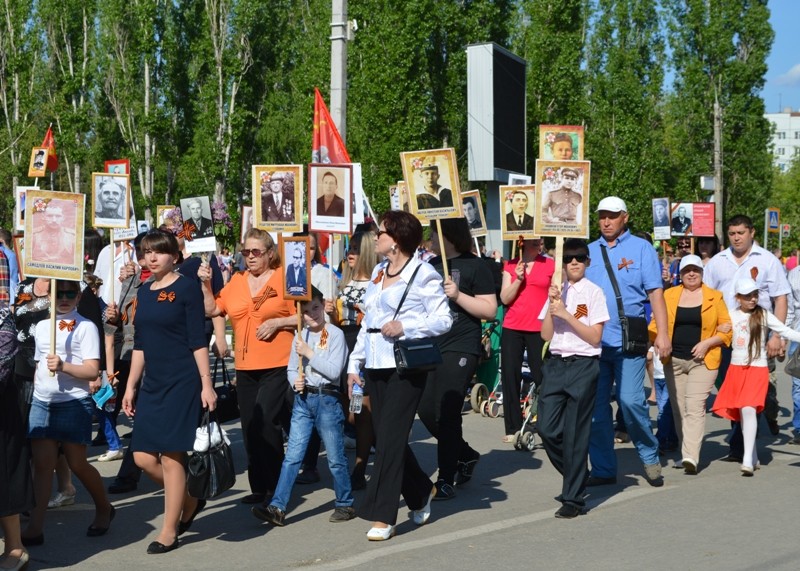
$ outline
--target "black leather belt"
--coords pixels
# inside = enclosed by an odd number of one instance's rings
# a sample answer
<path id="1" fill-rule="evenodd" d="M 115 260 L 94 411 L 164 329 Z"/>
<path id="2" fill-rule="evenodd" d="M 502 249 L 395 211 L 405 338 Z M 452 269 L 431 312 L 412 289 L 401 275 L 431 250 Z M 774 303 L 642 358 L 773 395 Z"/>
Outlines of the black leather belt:
<path id="1" fill-rule="evenodd" d="M 341 396 L 341 392 L 336 389 L 327 388 L 326 386 L 313 386 L 307 385 L 304 390 L 302 394 L 320 394 L 318 395 L 324 394 L 339 397 Z"/>
<path id="2" fill-rule="evenodd" d="M 564 362 L 572 362 L 581 359 L 599 359 L 599 356 L 580 356 L 578 355 L 564 356 L 553 354 L 553 357 Z"/>
<path id="3" fill-rule="evenodd" d="M 367 328 L 367 333 L 373 334 L 377 333 L 381 333 L 381 329 L 379 328 Z"/>

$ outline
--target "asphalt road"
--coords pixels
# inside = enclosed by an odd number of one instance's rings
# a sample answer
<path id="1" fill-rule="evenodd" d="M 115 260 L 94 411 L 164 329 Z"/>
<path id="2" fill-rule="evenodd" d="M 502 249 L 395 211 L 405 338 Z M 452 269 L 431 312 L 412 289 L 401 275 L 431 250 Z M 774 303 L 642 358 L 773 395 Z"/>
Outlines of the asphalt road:
<path id="1" fill-rule="evenodd" d="M 560 492 L 560 479 L 542 451 L 520 452 L 502 443 L 503 419 L 488 419 L 468 411 L 464 416 L 465 437 L 482 455 L 473 480 L 461 488 L 453 500 L 434 502 L 431 522 L 422 528 L 414 526 L 404 505 L 399 509 L 398 536 L 384 543 L 367 542 L 369 523 L 361 519 L 335 524 L 327 522 L 333 507 L 332 485 L 324 458 L 320 459 L 321 483 L 296 487 L 284 528 L 274 528 L 255 519 L 238 500 L 248 492 L 239 424 L 230 422 L 226 427 L 234 442 L 239 475 L 235 488 L 210 503 L 181 541 L 180 549 L 165 555 L 146 555 L 146 546 L 156 537 L 164 496 L 145 478 L 136 492 L 112 497 L 118 513 L 107 536 L 87 539 L 84 528 L 91 522 L 91 501 L 80 485 L 76 505 L 48 511 L 44 546 L 31 548 L 31 569 L 223 569 L 466 569 L 520 568 L 545 569 L 798 569 L 800 558 L 794 539 L 800 447 L 786 444 L 791 435 L 790 379 L 780 373 L 781 435 L 773 437 L 762 420 L 758 441 L 762 469 L 752 478 L 741 478 L 738 465 L 716 461 L 726 453 L 727 421 L 709 415 L 699 474 L 691 477 L 670 466 L 680 459 L 677 453 L 662 457 L 666 485 L 658 489 L 648 485 L 632 444 L 617 446 L 620 469 L 617 485 L 590 489 L 589 513 L 569 521 L 552 517 L 559 504 L 552 499 Z M 434 473 L 436 445 L 417 421 L 411 443 L 422 465 Z M 119 466 L 118 462 L 94 463 L 109 484 Z M 106 450 L 91 448 L 92 459 Z M 355 492 L 357 508 L 365 492 Z"/>

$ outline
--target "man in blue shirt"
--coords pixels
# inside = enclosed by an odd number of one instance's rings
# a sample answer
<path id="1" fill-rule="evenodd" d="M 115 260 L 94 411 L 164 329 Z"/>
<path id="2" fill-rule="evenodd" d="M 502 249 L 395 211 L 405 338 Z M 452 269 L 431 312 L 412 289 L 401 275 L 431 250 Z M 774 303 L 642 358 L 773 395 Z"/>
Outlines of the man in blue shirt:
<path id="1" fill-rule="evenodd" d="M 17 257 L 13 249 L 12 234 L 7 230 L 0 227 L 0 248 L 7 259 L 8 264 L 9 284 L 10 305 L 14 305 L 16 293 L 19 280 L 19 267 Z"/>
<path id="2" fill-rule="evenodd" d="M 591 475 L 586 485 L 616 484 L 617 462 L 614 450 L 614 437 L 610 399 L 612 386 L 616 381 L 617 404 L 622 411 L 628 432 L 644 465 L 646 479 L 653 486 L 663 486 L 657 440 L 653 434 L 643 388 L 646 362 L 645 356 L 627 354 L 622 351 L 622 333 L 616 297 L 603 255 L 605 249 L 620 291 L 624 314 L 633 317 L 645 317 L 644 302 L 649 299 L 659 332 L 654 344 L 656 352 L 663 359 L 671 354 L 671 342 L 668 335 L 667 315 L 661 278 L 661 266 L 656 251 L 647 241 L 632 235 L 627 229 L 628 214 L 625 202 L 617 197 L 605 197 L 597 207 L 601 237 L 589 245 L 591 259 L 595 261 L 586 271 L 586 277 L 603 289 L 610 318 L 603 329 L 600 368 L 590 442 Z"/>

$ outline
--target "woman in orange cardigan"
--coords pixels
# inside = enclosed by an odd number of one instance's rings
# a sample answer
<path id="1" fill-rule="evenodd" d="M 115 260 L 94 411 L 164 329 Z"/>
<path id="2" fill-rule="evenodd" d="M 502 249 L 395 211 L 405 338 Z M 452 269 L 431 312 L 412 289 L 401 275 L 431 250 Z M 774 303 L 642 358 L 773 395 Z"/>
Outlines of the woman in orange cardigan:
<path id="1" fill-rule="evenodd" d="M 677 433 L 681 440 L 682 462 L 686 474 L 696 474 L 702 441 L 705 433 L 705 418 L 706 402 L 716 379 L 721 360 L 721 345 L 731 345 L 731 321 L 722 293 L 702 284 L 703 266 L 701 259 L 695 255 L 686 255 L 681 260 L 679 269 L 682 285 L 668 289 L 664 294 L 667 309 L 669 333 L 673 347 L 671 359 L 665 363 L 664 369 Z M 657 329 L 654 319 L 650 325 L 651 338 L 655 337 Z"/>

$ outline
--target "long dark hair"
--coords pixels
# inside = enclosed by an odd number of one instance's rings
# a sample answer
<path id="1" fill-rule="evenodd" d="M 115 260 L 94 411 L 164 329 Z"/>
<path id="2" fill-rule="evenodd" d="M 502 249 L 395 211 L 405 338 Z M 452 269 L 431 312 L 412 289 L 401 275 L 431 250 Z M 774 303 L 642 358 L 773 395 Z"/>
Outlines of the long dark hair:
<path id="1" fill-rule="evenodd" d="M 750 333 L 750 337 L 748 345 L 748 365 L 756 359 L 760 358 L 761 352 L 762 335 L 766 326 L 766 310 L 757 304 L 751 313 L 750 311 L 748 324 Z"/>

